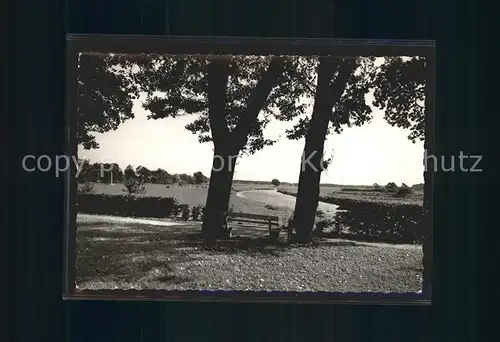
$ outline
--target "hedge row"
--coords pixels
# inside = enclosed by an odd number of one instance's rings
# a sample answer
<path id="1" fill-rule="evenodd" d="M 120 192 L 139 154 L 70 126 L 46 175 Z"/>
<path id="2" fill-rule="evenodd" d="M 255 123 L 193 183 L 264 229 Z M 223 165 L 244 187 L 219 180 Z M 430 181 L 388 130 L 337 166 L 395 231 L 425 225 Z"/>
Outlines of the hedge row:
<path id="1" fill-rule="evenodd" d="M 337 204 L 340 210 L 335 216 L 333 221 L 334 229 L 331 235 L 339 234 L 337 235 L 345 234 L 350 238 L 361 240 L 394 243 L 423 243 L 427 231 L 424 226 L 425 223 L 424 218 L 425 212 L 422 206 L 414 204 L 397 204 L 368 202 L 358 201 L 350 199 L 342 199 L 327 197 L 320 199 L 325 202 Z"/>
<path id="2" fill-rule="evenodd" d="M 167 197 L 140 197 L 125 195 L 88 194 L 78 194 L 77 201 L 77 211 L 81 213 L 108 215 L 114 215 L 132 217 L 147 217 L 164 218 L 178 214 L 181 207 L 175 198 Z"/>
<path id="3" fill-rule="evenodd" d="M 428 231 L 424 225 L 425 212 L 422 206 L 415 204 L 387 203 L 369 202 L 351 199 L 341 199 L 333 197 L 321 197 L 319 201 L 335 204 L 339 206 L 339 211 L 332 220 L 322 220 L 320 224 L 316 226 L 319 235 L 331 237 L 348 238 L 366 241 L 396 243 L 422 243 Z M 328 226 L 332 228 L 330 232 L 325 234 L 320 232 Z M 294 193 L 283 191 L 280 192 L 295 196 Z"/>

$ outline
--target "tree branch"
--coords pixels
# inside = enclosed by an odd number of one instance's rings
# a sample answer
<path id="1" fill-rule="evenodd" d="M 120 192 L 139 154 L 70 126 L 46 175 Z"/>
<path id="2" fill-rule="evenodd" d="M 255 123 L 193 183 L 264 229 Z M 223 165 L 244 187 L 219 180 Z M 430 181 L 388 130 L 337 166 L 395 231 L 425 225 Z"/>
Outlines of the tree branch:
<path id="1" fill-rule="evenodd" d="M 316 91 L 317 90 L 313 88 L 306 82 L 304 82 L 299 76 L 298 80 L 314 98 Z"/>
<path id="2" fill-rule="evenodd" d="M 275 86 L 280 76 L 284 69 L 284 58 L 280 57 L 272 57 L 270 64 L 268 68 L 261 79 L 257 84 L 250 96 L 246 109 L 242 114 L 238 123 L 231 135 L 234 139 L 235 147 L 242 148 L 246 145 L 249 133 L 251 132 L 254 123 L 257 119 L 258 115 L 262 109 L 266 100 L 274 86 Z"/>
<path id="3" fill-rule="evenodd" d="M 338 69 L 338 73 L 333 83 L 330 85 L 329 90 L 331 94 L 328 105 L 332 108 L 336 105 L 341 98 L 344 92 L 350 77 L 357 68 L 356 59 L 354 58 L 346 58 L 341 61 Z"/>

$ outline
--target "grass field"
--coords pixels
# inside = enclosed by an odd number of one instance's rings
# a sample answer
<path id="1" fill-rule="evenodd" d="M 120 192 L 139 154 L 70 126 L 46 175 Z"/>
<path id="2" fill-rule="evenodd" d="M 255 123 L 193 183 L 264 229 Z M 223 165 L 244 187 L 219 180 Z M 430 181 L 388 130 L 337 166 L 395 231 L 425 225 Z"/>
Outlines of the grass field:
<path id="1" fill-rule="evenodd" d="M 221 241 L 216 250 L 206 250 L 199 236 L 200 228 L 199 224 L 168 226 L 145 224 L 134 222 L 105 222 L 96 220 L 94 215 L 79 215 L 77 235 L 77 288 L 82 289 L 154 289 L 177 290 L 198 289 L 217 290 L 261 290 L 359 292 L 414 292 L 420 290 L 422 278 L 422 250 L 420 246 L 383 246 L 351 242 L 319 239 L 309 246 L 286 245 L 269 245 L 265 229 L 234 228 L 235 237 L 229 242 Z"/>
<path id="2" fill-rule="evenodd" d="M 388 192 L 380 192 L 370 191 L 371 187 L 351 186 L 340 185 L 338 186 L 320 186 L 320 201 L 322 197 L 334 197 L 340 199 L 351 199 L 359 201 L 398 204 L 412 204 L 423 205 L 423 197 L 424 193 L 420 190 L 416 190 L 404 197 L 397 197 L 393 194 Z M 298 187 L 296 186 L 287 186 L 285 187 L 278 187 L 282 192 L 288 194 L 296 194 Z M 344 191 L 341 189 L 349 189 L 349 191 Z"/>
<path id="3" fill-rule="evenodd" d="M 392 203 L 411 204 L 417 204 L 422 205 L 423 201 L 423 191 L 415 191 L 405 197 L 394 197 L 392 193 L 382 192 L 365 191 L 372 188 L 368 186 L 328 185 L 320 185 L 320 197 L 332 197 L 350 199 L 354 199 L 359 201 Z M 205 187 L 192 185 L 183 187 L 175 186 L 168 188 L 164 185 L 160 184 L 146 184 L 146 196 L 157 197 L 175 197 L 180 204 L 197 205 L 204 205 L 205 203 L 208 189 Z M 264 206 L 260 207 L 254 202 L 245 200 L 236 196 L 236 192 L 250 190 L 259 190 L 276 189 L 270 184 L 239 184 L 237 183 L 233 185 L 233 195 L 231 196 L 230 205 L 234 206 L 235 210 L 248 212 L 251 206 L 256 206 L 255 210 L 249 212 L 260 213 L 270 213 L 273 211 L 267 210 Z M 117 195 L 124 194 L 123 190 L 126 188 L 121 184 L 112 184 L 94 183 L 94 193 L 102 194 Z M 285 185 L 277 188 L 287 194 L 296 194 L 298 187 L 295 185 Z M 344 191 L 341 189 L 350 189 L 350 191 Z"/>
<path id="4" fill-rule="evenodd" d="M 146 192 L 143 196 L 160 197 L 173 197 L 181 204 L 186 204 L 190 206 L 205 205 L 208 189 L 204 187 L 188 186 L 178 187 L 180 186 L 172 186 L 168 189 L 165 185 L 157 184 L 145 184 Z M 275 188 L 271 185 L 267 186 L 242 184 L 235 186 L 230 198 L 230 207 L 237 212 L 241 212 L 268 215 L 274 215 L 284 217 L 291 214 L 290 208 L 273 205 L 271 210 L 263 203 L 244 198 L 239 197 L 235 194 L 239 191 L 252 190 L 265 190 Z M 125 189 L 122 184 L 114 184 L 112 185 L 100 183 L 94 183 L 93 193 L 97 194 L 118 195 L 124 194 L 123 189 Z"/>

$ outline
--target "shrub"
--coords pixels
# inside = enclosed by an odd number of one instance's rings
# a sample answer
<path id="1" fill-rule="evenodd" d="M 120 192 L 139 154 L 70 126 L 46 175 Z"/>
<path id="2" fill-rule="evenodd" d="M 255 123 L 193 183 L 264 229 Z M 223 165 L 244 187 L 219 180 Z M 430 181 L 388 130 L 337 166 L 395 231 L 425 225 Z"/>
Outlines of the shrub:
<path id="1" fill-rule="evenodd" d="M 323 218 L 325 215 L 323 211 L 321 210 L 317 210 L 316 215 L 318 218 Z"/>
<path id="2" fill-rule="evenodd" d="M 388 183 L 385 187 L 386 190 L 390 192 L 397 192 L 398 190 L 398 186 L 393 182 L 389 182 L 391 183 Z"/>
<path id="3" fill-rule="evenodd" d="M 422 183 L 418 184 L 416 184 L 411 187 L 414 190 L 420 191 L 424 190 L 424 184 Z"/>
<path id="4" fill-rule="evenodd" d="M 397 194 L 400 195 L 405 195 L 409 194 L 413 192 L 412 189 L 405 184 L 403 183 L 401 187 L 397 190 Z"/>
<path id="5" fill-rule="evenodd" d="M 348 227 L 347 237 L 355 239 L 370 241 L 396 243 L 422 243 L 425 237 L 426 230 L 424 226 L 424 208 L 416 204 L 396 204 L 367 202 L 351 199 L 340 199 L 332 197 L 323 197 L 322 201 L 335 204 L 339 206 L 339 210 L 335 216 L 335 229 L 339 232 L 343 231 L 343 227 Z"/>
<path id="6" fill-rule="evenodd" d="M 368 202 L 360 200 L 343 198 L 329 197 L 321 197 L 321 201 L 338 205 L 339 207 L 334 219 L 334 231 L 324 234 L 333 238 L 338 236 L 362 240 L 379 242 L 400 243 L 422 243 L 424 239 L 427 230 L 424 226 L 425 220 L 424 209 L 421 205 L 413 204 L 387 203 Z M 279 190 L 279 192 L 295 196 L 294 193 Z M 349 230 L 344 232 L 344 227 Z"/>
<path id="7" fill-rule="evenodd" d="M 178 205 L 181 216 L 181 219 L 185 221 L 189 220 L 190 214 L 190 210 L 189 205 L 185 204 Z"/>
<path id="8" fill-rule="evenodd" d="M 93 193 L 94 189 L 94 184 L 90 182 L 85 182 L 80 188 L 80 185 L 77 189 L 77 192 L 80 194 L 86 194 Z"/>
<path id="9" fill-rule="evenodd" d="M 139 194 L 144 194 L 146 193 L 146 189 L 144 185 L 144 180 L 141 178 L 126 178 L 124 182 L 125 189 L 122 190 L 130 195 Z"/>
<path id="10" fill-rule="evenodd" d="M 203 206 L 199 205 L 195 205 L 197 206 L 193 206 L 191 210 L 193 220 L 196 221 L 198 221 L 202 219 L 203 210 Z"/>
<path id="11" fill-rule="evenodd" d="M 325 228 L 332 226 L 334 224 L 333 220 L 326 219 L 322 219 L 316 223 L 315 228 L 313 231 L 313 236 L 323 236 Z"/>
<path id="12" fill-rule="evenodd" d="M 175 198 L 155 197 L 138 197 L 126 195 L 85 194 L 79 194 L 77 200 L 78 212 L 91 214 L 112 215 L 135 217 L 150 217 L 165 218 L 173 215 L 177 208 L 178 204 Z"/>

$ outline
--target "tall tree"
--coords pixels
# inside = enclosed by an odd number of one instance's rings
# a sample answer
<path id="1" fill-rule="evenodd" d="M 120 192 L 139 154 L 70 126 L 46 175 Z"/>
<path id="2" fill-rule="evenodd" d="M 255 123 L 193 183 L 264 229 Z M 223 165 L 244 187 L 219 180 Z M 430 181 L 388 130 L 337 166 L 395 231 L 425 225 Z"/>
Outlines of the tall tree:
<path id="1" fill-rule="evenodd" d="M 148 95 L 144 107 L 151 112 L 150 118 L 159 119 L 184 115 L 196 115 L 194 121 L 185 127 L 198 136 L 200 142 L 212 142 L 214 147 L 214 155 L 202 229 L 206 238 L 212 241 L 226 234 L 224 228 L 224 216 L 228 209 L 232 183 L 237 159 L 243 153 L 253 153 L 275 142 L 264 137 L 263 130 L 273 115 L 283 120 L 289 120 L 302 111 L 304 106 L 298 99 L 309 91 L 311 83 L 309 65 L 304 58 L 297 57 L 225 56 L 220 55 L 204 56 L 147 56 L 142 55 L 134 59 L 140 70 L 134 77 L 136 81 Z"/>
<path id="2" fill-rule="evenodd" d="M 165 170 L 160 168 L 155 171 L 151 171 L 152 182 L 156 184 L 171 184 L 172 175 L 171 175 Z"/>
<path id="3" fill-rule="evenodd" d="M 287 132 L 289 138 L 294 139 L 305 137 L 305 145 L 301 167 L 296 204 L 293 221 L 299 242 L 306 243 L 311 241 L 315 215 L 319 199 L 319 188 L 321 173 L 328 165 L 323 158 L 325 140 L 330 131 L 340 134 L 344 127 L 359 126 L 371 120 L 372 111 L 365 98 L 370 89 L 374 89 L 374 98 L 373 105 L 386 110 L 385 119 L 391 125 L 410 129 L 409 140 L 423 139 L 425 126 L 423 100 L 425 79 L 424 64 L 420 57 L 390 57 L 376 60 L 372 57 L 321 57 L 317 70 L 317 82 L 311 119 L 303 119 L 292 129 Z"/>
<path id="4" fill-rule="evenodd" d="M 321 173 L 327 166 L 327 161 L 323 158 L 325 140 L 330 131 L 341 133 L 344 126 L 361 125 L 371 119 L 371 108 L 366 104 L 365 97 L 369 90 L 369 74 L 374 72 L 374 58 L 344 57 L 320 57 L 317 66 L 317 82 L 314 95 L 314 103 L 311 118 L 302 119 L 292 129 L 287 131 L 288 139 L 299 139 L 305 136 L 305 146 L 301 162 L 297 196 L 294 213 L 293 224 L 297 234 L 297 240 L 302 243 L 308 243 L 312 238 L 312 234 L 319 198 L 319 188 Z"/>
<path id="5" fill-rule="evenodd" d="M 152 171 L 147 168 L 147 167 L 140 165 L 135 170 L 136 174 L 142 178 L 145 183 L 151 183 L 152 181 L 153 175 Z"/>
<path id="6" fill-rule="evenodd" d="M 179 181 L 183 184 L 193 184 L 194 182 L 193 178 L 192 176 L 185 173 L 183 173 L 178 175 Z"/>
<path id="7" fill-rule="evenodd" d="M 380 68 L 380 72 L 373 76 L 373 84 L 375 88 L 373 104 L 385 112 L 385 119 L 392 126 L 403 128 L 409 131 L 408 139 L 414 143 L 418 141 L 424 141 L 424 147 L 427 151 L 433 138 L 427 123 L 431 109 L 426 103 L 431 103 L 430 98 L 434 96 L 433 81 L 428 77 L 433 77 L 433 70 L 429 70 L 431 66 L 428 59 L 423 57 L 403 58 L 404 57 L 386 59 Z M 423 258 L 424 269 L 423 280 L 424 289 L 428 289 L 432 282 L 432 242 L 430 238 L 432 232 L 430 229 L 431 221 L 429 209 L 432 203 L 432 190 L 431 173 L 434 166 L 428 167 L 430 171 L 424 170 L 424 197 L 425 223 L 423 228 L 427 230 L 423 246 L 424 253 Z"/>
<path id="8" fill-rule="evenodd" d="M 77 61 L 76 80 L 77 84 L 76 105 L 76 112 L 72 118 L 74 124 L 71 128 L 71 134 L 76 135 L 76 144 L 70 148 L 72 156 L 78 156 L 78 146 L 88 150 L 100 147 L 95 138 L 95 133 L 103 133 L 117 129 L 120 124 L 134 116 L 132 111 L 133 101 L 139 94 L 138 89 L 129 74 L 126 63 L 120 68 L 119 56 L 107 54 L 82 53 L 74 57 Z M 76 168 L 71 168 L 71 187 L 75 190 L 70 192 L 72 206 L 76 205 L 78 182 L 76 178 L 77 172 Z M 87 181 L 97 181 L 101 172 L 100 164 L 93 164 L 86 176 Z M 73 218 L 76 223 L 76 210 L 72 210 Z"/>
<path id="9" fill-rule="evenodd" d="M 208 178 L 204 175 L 203 174 L 201 171 L 198 171 L 194 173 L 192 177 L 194 181 L 194 183 L 199 185 L 200 184 L 207 182 L 208 182 Z"/>
<path id="10" fill-rule="evenodd" d="M 124 174 L 124 183 L 125 189 L 122 190 L 129 195 L 145 194 L 147 190 L 144 184 L 144 180 L 136 171 L 132 165 L 128 165 L 123 172 Z"/>

